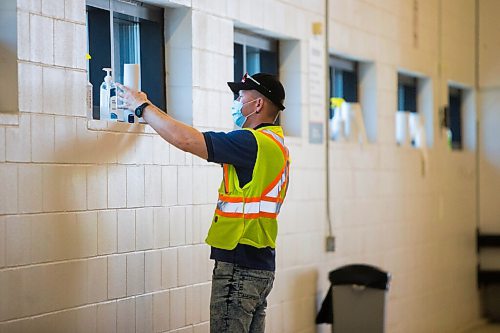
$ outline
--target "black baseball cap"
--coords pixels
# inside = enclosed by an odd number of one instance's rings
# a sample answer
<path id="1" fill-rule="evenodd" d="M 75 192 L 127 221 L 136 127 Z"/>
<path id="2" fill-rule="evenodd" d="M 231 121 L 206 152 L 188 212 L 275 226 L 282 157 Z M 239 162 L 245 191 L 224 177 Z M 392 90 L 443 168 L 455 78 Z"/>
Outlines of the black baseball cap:
<path id="1" fill-rule="evenodd" d="M 286 108 L 283 104 L 285 97 L 285 91 L 283 86 L 277 78 L 273 75 L 265 73 L 258 73 L 251 76 L 246 73 L 242 78 L 241 82 L 226 82 L 234 94 L 238 94 L 240 90 L 256 90 L 273 102 L 280 110 L 284 110 Z"/>

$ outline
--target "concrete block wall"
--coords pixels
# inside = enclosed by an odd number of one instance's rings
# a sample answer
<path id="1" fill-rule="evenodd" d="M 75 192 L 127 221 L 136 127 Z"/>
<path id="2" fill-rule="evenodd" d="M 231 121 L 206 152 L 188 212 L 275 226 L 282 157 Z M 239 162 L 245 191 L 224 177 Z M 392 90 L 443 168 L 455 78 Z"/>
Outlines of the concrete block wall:
<path id="1" fill-rule="evenodd" d="M 166 7 L 167 106 L 170 113 L 202 130 L 231 130 L 231 95 L 225 83 L 233 79 L 233 29 L 238 27 L 280 38 L 281 75 L 289 98 L 283 121 L 292 158 L 291 185 L 280 218 L 275 286 L 269 298 L 267 327 L 269 332 L 327 332 L 329 327 L 314 325 L 314 316 L 328 287 L 327 272 L 342 265 L 358 261 L 379 266 L 393 275 L 387 305 L 387 332 L 455 332 L 479 319 L 475 281 L 476 170 L 474 152 L 449 152 L 437 126 L 437 114 L 448 79 L 474 87 L 475 61 L 470 50 L 456 54 L 461 35 L 473 43 L 474 22 L 469 19 L 473 0 L 452 1 L 330 0 L 330 52 L 372 62 L 375 70 L 376 108 L 369 108 L 377 122 L 373 144 L 330 143 L 330 157 L 332 226 L 337 245 L 334 254 L 323 251 L 327 232 L 325 145 L 308 144 L 309 103 L 308 65 L 312 22 L 324 22 L 324 1 L 156 0 L 147 2 Z M 19 115 L 0 117 L 0 327 L 1 332 L 208 332 L 210 285 L 212 265 L 204 240 L 213 211 L 222 170 L 165 143 L 149 126 L 86 120 L 85 108 L 85 0 L 18 0 Z M 433 81 L 432 130 L 435 138 L 424 175 L 420 151 L 396 146 L 394 136 L 397 74 L 399 68 L 424 74 Z"/>

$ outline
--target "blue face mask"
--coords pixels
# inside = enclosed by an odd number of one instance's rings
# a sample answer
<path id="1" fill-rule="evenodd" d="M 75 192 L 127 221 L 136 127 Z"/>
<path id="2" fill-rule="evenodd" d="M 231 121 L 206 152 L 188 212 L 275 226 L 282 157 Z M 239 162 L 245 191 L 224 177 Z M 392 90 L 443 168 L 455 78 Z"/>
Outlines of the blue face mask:
<path id="1" fill-rule="evenodd" d="M 245 104 L 255 101 L 256 99 L 245 103 L 240 102 L 242 101 L 234 100 L 231 108 L 233 120 L 234 123 L 237 127 L 242 128 L 249 117 L 255 113 L 257 111 L 255 111 L 247 116 L 242 115 L 242 109 Z"/>

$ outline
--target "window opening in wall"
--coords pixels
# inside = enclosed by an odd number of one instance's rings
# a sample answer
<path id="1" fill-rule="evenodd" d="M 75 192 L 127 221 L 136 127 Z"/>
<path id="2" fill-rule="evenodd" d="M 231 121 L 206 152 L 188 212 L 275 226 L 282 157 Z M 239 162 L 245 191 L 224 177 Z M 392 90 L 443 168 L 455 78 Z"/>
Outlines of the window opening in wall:
<path id="1" fill-rule="evenodd" d="M 123 69 L 125 64 L 140 64 L 140 77 L 148 78 L 139 82 L 139 88 L 148 94 L 148 98 L 156 105 L 162 109 L 166 109 L 164 38 L 164 9 L 131 0 L 87 0 L 87 20 L 88 52 L 91 57 L 88 64 L 88 78 L 93 87 L 93 119 L 99 119 L 99 89 L 105 74 L 102 69 L 108 67 L 113 69 L 113 80 L 123 83 L 124 77 Z"/>
<path id="2" fill-rule="evenodd" d="M 361 106 L 360 89 L 360 62 L 337 56 L 330 56 L 329 67 L 330 91 L 330 98 L 331 104 L 329 116 L 330 120 L 330 137 L 334 140 L 345 140 L 349 141 L 353 140 L 366 143 L 367 139 L 364 116 L 364 111 Z M 366 85 L 374 89 L 373 85 L 368 83 L 372 77 L 368 74 L 370 65 L 366 63 L 364 64 Z M 366 90 L 363 102 L 367 104 L 375 104 L 373 100 L 368 103 L 366 99 L 372 95 Z"/>
<path id="3" fill-rule="evenodd" d="M 279 78 L 279 65 L 278 42 L 277 40 L 254 34 L 246 31 L 236 30 L 234 34 L 234 81 L 240 81 L 244 74 L 247 73 L 251 75 L 261 72 L 272 74 Z M 280 118 L 279 116 L 275 124 L 280 124 Z"/>
<path id="4" fill-rule="evenodd" d="M 346 102 L 353 103 L 359 102 L 358 95 L 358 62 L 335 56 L 330 56 L 330 96 L 333 97 L 343 98 Z"/>
<path id="5" fill-rule="evenodd" d="M 462 89 L 451 87 L 449 87 L 448 110 L 448 127 L 451 133 L 451 148 L 457 150 L 462 150 L 462 96 L 463 94 Z"/>
<path id="6" fill-rule="evenodd" d="M 433 136 L 433 105 L 432 82 L 428 77 L 403 73 L 398 73 L 397 100 L 397 109 L 395 122 L 396 136 L 396 141 L 398 145 L 404 146 L 408 144 L 415 148 L 424 148 L 432 146 Z"/>

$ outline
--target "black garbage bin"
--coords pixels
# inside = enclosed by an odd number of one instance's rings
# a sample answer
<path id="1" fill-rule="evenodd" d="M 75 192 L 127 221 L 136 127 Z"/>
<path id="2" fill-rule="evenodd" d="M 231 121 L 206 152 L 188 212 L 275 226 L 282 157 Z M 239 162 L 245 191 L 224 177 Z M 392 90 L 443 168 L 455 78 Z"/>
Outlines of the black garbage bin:
<path id="1" fill-rule="evenodd" d="M 390 274 L 376 267 L 363 264 L 354 264 L 341 267 L 329 273 L 329 278 L 331 285 L 327 295 L 317 316 L 316 323 L 333 323 L 332 328 L 332 332 L 337 333 L 383 333 L 385 324 L 385 298 L 389 285 Z"/>

